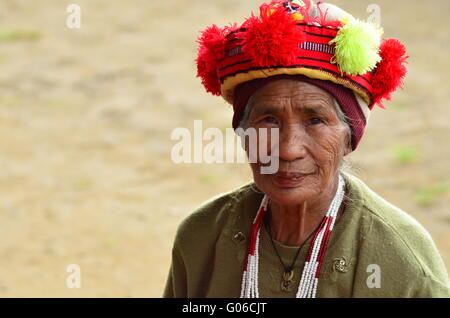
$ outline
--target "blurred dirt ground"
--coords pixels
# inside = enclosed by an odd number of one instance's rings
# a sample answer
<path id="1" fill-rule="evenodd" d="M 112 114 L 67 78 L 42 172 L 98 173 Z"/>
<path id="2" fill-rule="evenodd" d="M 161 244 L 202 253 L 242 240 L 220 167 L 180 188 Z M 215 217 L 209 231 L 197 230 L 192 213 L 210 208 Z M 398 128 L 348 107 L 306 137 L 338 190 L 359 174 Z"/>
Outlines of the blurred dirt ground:
<path id="1" fill-rule="evenodd" d="M 236 187 L 251 178 L 250 169 L 243 164 L 174 164 L 170 159 L 172 129 L 179 127 L 193 128 L 193 119 L 204 119 L 203 127 L 230 127 L 232 110 L 221 100 L 206 94 L 195 76 L 195 41 L 199 30 L 212 23 L 223 25 L 233 21 L 239 22 L 260 4 L 260 0 L 122 1 L 90 0 L 63 1 L 0 0 L 0 297 L 94 297 L 160 297 L 169 267 L 172 242 L 179 222 L 203 201 L 216 194 Z M 416 217 L 431 233 L 446 263 L 450 269 L 450 161 L 449 132 L 450 104 L 448 48 L 450 1 L 434 0 L 427 5 L 419 0 L 386 1 L 341 1 L 334 2 L 361 19 L 367 18 L 366 7 L 373 2 L 380 5 L 385 36 L 398 38 L 405 42 L 410 56 L 409 75 L 405 89 L 395 95 L 387 110 L 374 109 L 366 136 L 358 150 L 349 157 L 357 175 L 387 200 Z M 68 29 L 66 8 L 71 2 L 81 6 L 82 29 Z M 81 289 L 66 288 L 68 264 L 79 264 L 81 268 Z"/>

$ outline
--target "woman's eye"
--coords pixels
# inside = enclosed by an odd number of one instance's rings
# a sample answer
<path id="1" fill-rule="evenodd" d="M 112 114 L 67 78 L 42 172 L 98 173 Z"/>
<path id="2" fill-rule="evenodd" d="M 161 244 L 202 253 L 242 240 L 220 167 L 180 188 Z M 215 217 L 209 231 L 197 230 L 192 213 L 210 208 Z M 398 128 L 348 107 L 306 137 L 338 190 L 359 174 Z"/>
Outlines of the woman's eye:
<path id="1" fill-rule="evenodd" d="M 271 116 L 267 116 L 269 117 L 266 117 L 262 120 L 266 123 L 272 124 L 276 124 L 278 123 L 277 119 Z"/>
<path id="2" fill-rule="evenodd" d="M 322 123 L 324 122 L 319 118 L 311 118 L 310 120 L 310 124 L 315 125 Z"/>

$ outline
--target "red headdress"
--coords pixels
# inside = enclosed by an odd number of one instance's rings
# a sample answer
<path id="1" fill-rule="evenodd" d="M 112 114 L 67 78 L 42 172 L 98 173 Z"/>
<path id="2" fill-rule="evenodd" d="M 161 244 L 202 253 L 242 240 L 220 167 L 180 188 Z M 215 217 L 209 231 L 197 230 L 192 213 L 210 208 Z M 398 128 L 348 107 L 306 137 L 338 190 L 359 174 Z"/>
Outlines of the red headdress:
<path id="1" fill-rule="evenodd" d="M 401 86 L 407 71 L 405 66 L 407 57 L 405 48 L 400 41 L 392 39 L 382 39 L 382 30 L 373 24 L 356 19 L 339 8 L 320 2 L 313 6 L 311 0 L 296 0 L 290 1 L 274 0 L 260 6 L 259 16 L 253 14 L 240 26 L 234 25 L 229 27 L 221 28 L 214 25 L 203 31 L 198 41 L 200 45 L 197 58 L 198 74 L 207 91 L 215 95 L 221 95 L 229 104 L 234 104 L 236 87 L 243 83 L 258 79 L 281 75 L 302 75 L 312 79 L 328 81 L 351 90 L 361 100 L 359 104 L 367 118 L 375 104 L 383 108 L 382 101 L 390 99 L 391 93 Z M 337 18 L 333 19 L 334 11 L 338 11 Z"/>

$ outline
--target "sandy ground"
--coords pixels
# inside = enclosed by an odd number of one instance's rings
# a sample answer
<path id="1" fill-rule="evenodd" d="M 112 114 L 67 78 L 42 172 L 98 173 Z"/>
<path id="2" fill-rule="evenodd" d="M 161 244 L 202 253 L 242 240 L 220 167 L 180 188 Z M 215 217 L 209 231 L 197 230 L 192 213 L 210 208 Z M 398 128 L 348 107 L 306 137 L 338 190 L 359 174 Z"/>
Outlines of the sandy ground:
<path id="1" fill-rule="evenodd" d="M 159 297 L 165 284 L 174 234 L 179 222 L 204 200 L 218 193 L 232 189 L 251 178 L 249 167 L 242 164 L 175 164 L 170 160 L 171 132 L 176 127 L 193 128 L 193 119 L 204 119 L 204 127 L 230 127 L 231 110 L 224 102 L 205 93 L 194 75 L 195 41 L 199 30 L 212 23 L 224 25 L 231 21 L 240 21 L 259 5 L 259 0 L 121 1 L 92 0 L 60 1 L 0 0 L 0 275 L 0 297 L 25 296 L 104 297 Z M 450 183 L 450 149 L 448 140 L 450 109 L 448 49 L 449 37 L 447 18 L 450 2 L 434 0 L 428 8 L 423 8 L 420 1 L 376 1 L 381 8 L 385 36 L 402 38 L 410 51 L 410 71 L 405 90 L 397 94 L 386 111 L 378 108 L 373 112 L 366 136 L 358 150 L 349 157 L 357 175 L 387 200 L 416 217 L 431 233 L 446 263 L 450 269 Z M 82 29 L 67 29 L 65 22 L 68 3 L 78 3 L 82 11 Z M 374 1 L 341 1 L 336 3 L 361 18 L 367 18 L 366 6 Z M 81 268 L 81 289 L 69 289 L 66 285 L 68 264 L 78 264 Z"/>

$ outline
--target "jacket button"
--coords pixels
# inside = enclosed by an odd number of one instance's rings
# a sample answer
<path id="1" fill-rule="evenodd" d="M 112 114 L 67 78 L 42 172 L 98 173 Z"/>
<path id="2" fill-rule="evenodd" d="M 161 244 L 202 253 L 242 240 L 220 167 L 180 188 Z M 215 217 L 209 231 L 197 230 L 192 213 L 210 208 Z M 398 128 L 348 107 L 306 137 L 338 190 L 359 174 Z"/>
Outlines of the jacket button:
<path id="1" fill-rule="evenodd" d="M 335 258 L 334 261 L 334 268 L 338 271 L 344 273 L 348 271 L 348 263 L 345 257 L 340 257 L 342 258 Z"/>
<path id="2" fill-rule="evenodd" d="M 240 242 L 245 240 L 246 239 L 245 235 L 241 232 L 238 232 L 234 234 L 233 239 L 236 241 Z"/>

